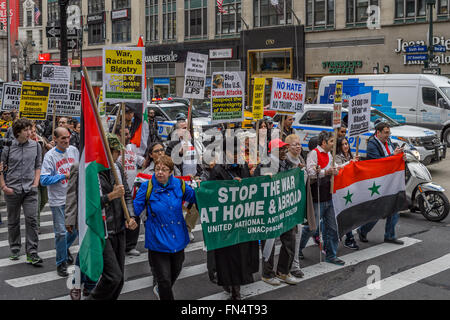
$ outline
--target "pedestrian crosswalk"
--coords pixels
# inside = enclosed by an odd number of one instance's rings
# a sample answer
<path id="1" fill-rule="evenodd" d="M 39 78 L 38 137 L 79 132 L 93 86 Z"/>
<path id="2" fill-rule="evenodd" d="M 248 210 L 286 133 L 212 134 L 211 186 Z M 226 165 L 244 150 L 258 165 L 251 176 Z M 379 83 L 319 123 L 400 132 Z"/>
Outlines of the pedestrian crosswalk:
<path id="1" fill-rule="evenodd" d="M 67 284 L 67 278 L 61 278 L 56 274 L 53 225 L 51 213 L 47 206 L 41 214 L 41 230 L 39 246 L 39 254 L 44 261 L 42 267 L 36 268 L 25 264 L 26 257 L 23 253 L 16 262 L 9 260 L 9 247 L 7 235 L 7 224 L 0 225 L 0 298 L 69 300 Z M 272 286 L 262 281 L 260 273 L 255 275 L 255 282 L 241 287 L 241 294 L 244 299 L 259 299 L 288 290 L 301 290 L 302 286 L 312 281 L 317 281 L 323 278 L 329 279 L 344 274 L 365 273 L 365 269 L 359 266 L 369 262 L 373 263 L 385 257 L 394 259 L 401 253 L 407 252 L 411 253 L 425 241 L 412 236 L 400 238 L 405 242 L 402 246 L 386 243 L 373 243 L 361 246 L 361 250 L 355 251 L 340 247 L 338 256 L 347 263 L 343 267 L 319 261 L 319 250 L 311 239 L 304 251 L 307 260 L 301 260 L 302 270 L 305 275 L 296 287 L 283 283 L 278 286 Z M 176 299 L 223 300 L 229 297 L 220 287 L 211 283 L 207 277 L 206 251 L 202 236 L 201 226 L 197 225 L 193 231 L 195 239 L 185 250 L 185 260 L 183 269 L 175 285 Z M 379 280 L 378 284 L 382 289 L 375 290 L 363 283 L 358 287 L 353 287 L 345 292 L 340 292 L 329 298 L 339 300 L 357 299 L 370 300 L 379 298 L 450 269 L 450 254 L 446 253 L 441 256 L 426 259 L 420 264 L 404 269 Z M 144 228 L 142 226 L 137 249 L 143 253 L 139 256 L 127 256 L 125 263 L 125 282 L 119 299 L 144 297 L 148 299 L 156 299 L 151 293 L 153 281 L 144 244 Z M 74 256 L 79 252 L 79 245 L 73 245 L 70 250 Z M 274 254 L 279 255 L 280 245 L 277 241 Z M 196 290 L 192 290 L 194 282 Z M 398 264 L 403 263 L 400 258 Z M 26 243 L 23 237 L 22 244 Z"/>

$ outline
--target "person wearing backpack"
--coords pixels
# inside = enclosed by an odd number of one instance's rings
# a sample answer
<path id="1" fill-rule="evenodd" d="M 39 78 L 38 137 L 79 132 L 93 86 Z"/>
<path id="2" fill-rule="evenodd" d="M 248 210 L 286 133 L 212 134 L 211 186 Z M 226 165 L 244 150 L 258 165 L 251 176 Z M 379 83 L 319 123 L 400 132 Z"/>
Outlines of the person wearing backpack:
<path id="1" fill-rule="evenodd" d="M 166 155 L 162 155 L 155 162 L 155 173 L 150 181 L 144 182 L 139 189 L 134 200 L 134 210 L 136 217 L 144 214 L 145 226 L 145 247 L 148 251 L 149 264 L 158 286 L 154 286 L 154 294 L 162 300 L 174 300 L 172 288 L 181 271 L 185 256 L 184 250 L 190 241 L 187 226 L 184 219 L 182 209 L 184 201 L 188 211 L 196 201 L 194 190 L 183 181 L 173 176 L 174 164 L 171 158 Z"/>
<path id="2" fill-rule="evenodd" d="M 26 262 L 35 266 L 40 264 L 44 261 L 38 256 L 38 225 L 37 221 L 38 203 L 38 188 L 42 162 L 42 152 L 41 147 L 37 142 L 30 139 L 32 123 L 29 119 L 22 118 L 15 121 L 13 125 L 13 133 L 15 138 L 12 142 L 10 146 L 6 147 L 2 153 L 0 167 L 0 187 L 5 194 L 5 198 L 8 215 L 8 237 L 11 253 L 10 260 L 18 260 L 21 247 L 20 216 L 21 209 L 22 207 L 25 219 L 26 235 L 26 252 L 27 258 Z M 4 169 L 6 172 L 6 178 L 3 174 Z"/>

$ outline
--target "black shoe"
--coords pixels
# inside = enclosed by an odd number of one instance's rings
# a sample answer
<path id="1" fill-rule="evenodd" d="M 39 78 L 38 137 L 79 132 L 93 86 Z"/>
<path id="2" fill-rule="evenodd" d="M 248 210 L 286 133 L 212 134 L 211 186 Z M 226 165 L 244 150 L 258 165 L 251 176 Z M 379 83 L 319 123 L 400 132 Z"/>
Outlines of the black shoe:
<path id="1" fill-rule="evenodd" d="M 67 267 L 66 263 L 64 262 L 62 263 L 61 264 L 57 266 L 57 274 L 62 277 L 66 277 L 68 276 Z"/>
<path id="2" fill-rule="evenodd" d="M 355 250 L 359 250 L 359 247 L 354 239 L 350 241 L 345 240 L 347 241 L 344 242 L 344 246 L 350 249 Z"/>
<path id="3" fill-rule="evenodd" d="M 404 243 L 404 242 L 395 238 L 393 239 L 384 239 L 384 242 L 389 243 L 397 244 L 399 245 L 403 245 Z"/>
<path id="4" fill-rule="evenodd" d="M 325 260 L 326 262 L 331 263 L 333 264 L 342 266 L 345 265 L 345 262 L 342 260 L 336 257 L 334 258 L 328 259 L 327 257 Z"/>
<path id="5" fill-rule="evenodd" d="M 217 284 L 217 273 L 213 271 L 209 271 L 208 273 L 209 277 L 209 279 L 212 283 Z"/>
<path id="6" fill-rule="evenodd" d="M 368 241 L 366 235 L 363 235 L 360 230 L 361 229 L 357 229 L 357 232 L 359 236 L 360 241 L 363 242 L 367 243 Z"/>
<path id="7" fill-rule="evenodd" d="M 67 249 L 67 263 L 70 265 L 72 265 L 74 262 L 73 256 L 71 254 L 69 249 Z"/>

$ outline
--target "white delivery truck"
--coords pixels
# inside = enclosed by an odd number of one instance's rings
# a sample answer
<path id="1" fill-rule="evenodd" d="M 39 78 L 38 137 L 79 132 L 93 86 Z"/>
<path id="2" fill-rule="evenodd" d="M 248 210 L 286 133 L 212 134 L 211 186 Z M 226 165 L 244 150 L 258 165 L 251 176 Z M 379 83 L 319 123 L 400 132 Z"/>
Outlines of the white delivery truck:
<path id="1" fill-rule="evenodd" d="M 317 104 L 334 104 L 335 81 L 343 81 L 343 97 L 344 101 L 353 96 L 365 93 L 372 93 L 372 107 L 376 108 L 398 122 L 404 124 L 414 125 L 431 129 L 440 133 L 440 139 L 450 147 L 450 79 L 444 76 L 417 74 L 386 74 L 384 75 L 363 75 L 329 76 L 323 77 L 320 83 L 317 100 Z"/>

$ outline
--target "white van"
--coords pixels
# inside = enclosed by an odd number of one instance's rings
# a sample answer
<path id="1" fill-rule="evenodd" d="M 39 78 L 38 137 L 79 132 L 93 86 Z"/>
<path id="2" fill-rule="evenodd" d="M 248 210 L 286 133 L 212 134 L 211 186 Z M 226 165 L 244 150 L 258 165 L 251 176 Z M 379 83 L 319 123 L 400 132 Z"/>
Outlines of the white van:
<path id="1" fill-rule="evenodd" d="M 416 74 L 388 74 L 384 75 L 364 75 L 342 76 L 327 76 L 323 77 L 320 83 L 318 95 L 316 104 L 334 104 L 335 81 L 343 81 L 343 97 L 344 101 L 353 96 L 365 93 L 372 93 L 372 106 L 379 110 L 398 122 L 404 124 L 410 124 L 435 130 L 440 133 L 440 140 L 446 143 L 450 148 L 450 79 L 443 76 Z"/>
<path id="2" fill-rule="evenodd" d="M 359 152 L 361 157 L 365 159 L 367 152 L 367 141 L 374 132 L 375 125 L 380 121 L 389 123 L 391 127 L 391 140 L 401 146 L 405 143 L 414 146 L 420 154 L 420 160 L 426 165 L 440 161 L 446 157 L 447 148 L 443 145 L 439 147 L 434 147 L 439 141 L 436 131 L 414 126 L 400 124 L 375 108 L 371 108 L 371 113 L 370 132 L 364 134 L 360 136 L 360 141 Z M 332 132 L 333 105 L 329 104 L 327 105 L 304 105 L 304 113 L 296 113 L 294 117 L 293 128 L 296 129 L 296 133 L 299 137 L 304 151 L 308 150 L 308 143 L 311 138 L 318 135 L 323 130 Z M 356 151 L 357 138 L 348 138 L 352 153 Z M 342 112 L 343 123 L 347 123 L 348 109 L 343 107 Z"/>

